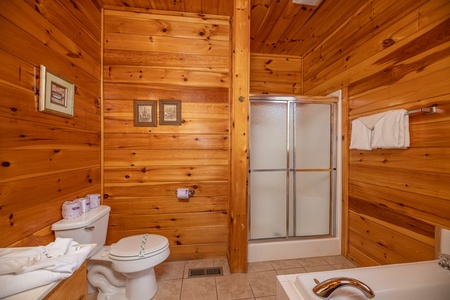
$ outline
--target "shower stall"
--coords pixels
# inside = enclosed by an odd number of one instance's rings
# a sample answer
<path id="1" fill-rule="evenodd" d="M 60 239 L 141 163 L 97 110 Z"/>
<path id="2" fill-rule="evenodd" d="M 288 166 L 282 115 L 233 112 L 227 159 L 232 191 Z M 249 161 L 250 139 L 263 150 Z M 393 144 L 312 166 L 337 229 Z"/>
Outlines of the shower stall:
<path id="1" fill-rule="evenodd" d="M 251 97 L 250 106 L 249 221 L 249 261 L 269 260 L 340 254 L 340 244 L 337 231 L 338 189 L 338 138 L 338 98 L 326 97 L 274 96 L 261 95 Z"/>

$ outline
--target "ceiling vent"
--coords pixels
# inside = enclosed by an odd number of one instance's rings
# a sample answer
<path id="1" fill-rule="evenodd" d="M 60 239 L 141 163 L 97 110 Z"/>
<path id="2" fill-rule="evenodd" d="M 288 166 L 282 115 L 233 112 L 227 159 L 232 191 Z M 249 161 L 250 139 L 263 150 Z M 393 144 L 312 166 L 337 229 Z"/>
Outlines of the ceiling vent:
<path id="1" fill-rule="evenodd" d="M 293 0 L 293 3 L 297 4 L 306 5 L 314 6 L 318 6 L 319 4 L 322 0 Z"/>

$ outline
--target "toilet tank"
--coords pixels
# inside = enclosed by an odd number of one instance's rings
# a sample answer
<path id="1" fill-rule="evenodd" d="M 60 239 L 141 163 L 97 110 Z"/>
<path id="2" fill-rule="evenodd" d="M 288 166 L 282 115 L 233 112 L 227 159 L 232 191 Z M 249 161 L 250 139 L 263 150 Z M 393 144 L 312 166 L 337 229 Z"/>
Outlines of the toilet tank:
<path id="1" fill-rule="evenodd" d="M 94 254 L 105 244 L 109 217 L 110 207 L 105 205 L 102 205 L 94 209 L 93 209 L 77 218 L 71 219 L 63 219 L 53 224 L 52 229 L 55 233 L 55 237 L 66 238 L 71 238 L 75 241 L 81 244 L 97 244 L 91 251 L 89 257 Z"/>

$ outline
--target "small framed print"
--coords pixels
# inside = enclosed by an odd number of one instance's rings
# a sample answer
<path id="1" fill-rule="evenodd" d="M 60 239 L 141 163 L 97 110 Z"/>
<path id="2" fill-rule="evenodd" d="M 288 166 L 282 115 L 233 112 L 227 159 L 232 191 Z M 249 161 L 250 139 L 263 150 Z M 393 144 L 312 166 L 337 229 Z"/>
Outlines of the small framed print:
<path id="1" fill-rule="evenodd" d="M 162 125 L 181 125 L 182 122 L 181 117 L 181 100 L 159 100 L 159 124 Z"/>
<path id="2" fill-rule="evenodd" d="M 157 116 L 156 111 L 156 100 L 134 100 L 134 126 L 141 127 L 156 127 L 157 124 L 156 121 Z"/>
<path id="3" fill-rule="evenodd" d="M 41 65 L 40 68 L 40 81 L 39 104 L 39 111 L 62 116 L 64 117 L 71 118 L 74 116 L 74 96 L 75 88 L 74 84 L 63 78 L 47 70 L 45 66 Z"/>

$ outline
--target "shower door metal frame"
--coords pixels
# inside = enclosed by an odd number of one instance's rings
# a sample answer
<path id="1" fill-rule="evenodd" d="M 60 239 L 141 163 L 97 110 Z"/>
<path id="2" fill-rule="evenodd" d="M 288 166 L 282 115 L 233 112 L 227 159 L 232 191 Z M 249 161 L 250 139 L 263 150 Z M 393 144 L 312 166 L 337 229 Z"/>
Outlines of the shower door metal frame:
<path id="1" fill-rule="evenodd" d="M 320 97 L 309 98 L 307 101 L 301 96 L 286 96 L 264 95 L 250 95 L 250 104 L 255 102 L 278 103 L 284 103 L 287 105 L 286 132 L 286 169 L 263 169 L 253 170 L 249 167 L 249 174 L 257 172 L 278 171 L 286 170 L 286 237 L 275 237 L 255 239 L 251 239 L 251 213 L 248 214 L 248 234 L 250 242 L 261 242 L 269 240 L 278 240 L 314 238 L 324 238 L 337 235 L 335 226 L 336 220 L 336 184 L 337 160 L 336 156 L 337 150 L 337 98 L 331 101 L 329 96 L 324 99 Z M 290 126 L 291 122 L 290 117 L 292 109 L 294 109 L 294 123 L 296 106 L 290 103 L 313 104 L 331 104 L 330 115 L 330 168 L 326 169 L 303 169 L 291 168 L 290 164 L 291 160 L 291 151 L 290 147 L 291 143 L 290 137 L 291 137 Z M 293 190 L 296 191 L 296 173 L 301 171 L 305 172 L 324 171 L 328 171 L 330 175 L 330 197 L 329 234 L 301 236 L 296 236 L 296 192 L 293 193 L 293 222 L 292 226 L 294 235 L 290 236 L 290 230 L 291 226 L 290 221 L 290 173 L 293 172 Z M 292 152 L 293 167 L 296 167 L 295 160 L 295 151 Z M 249 211 L 251 211 L 251 201 L 248 202 Z M 292 132 L 293 139 L 295 139 L 295 132 Z M 250 187 L 248 198 L 251 199 Z M 251 160 L 251 148 L 250 150 L 249 160 Z M 295 130 L 296 126 L 292 126 L 292 130 Z M 251 185 L 251 179 L 248 184 Z M 251 119 L 251 108 L 250 111 L 249 109 Z"/>

